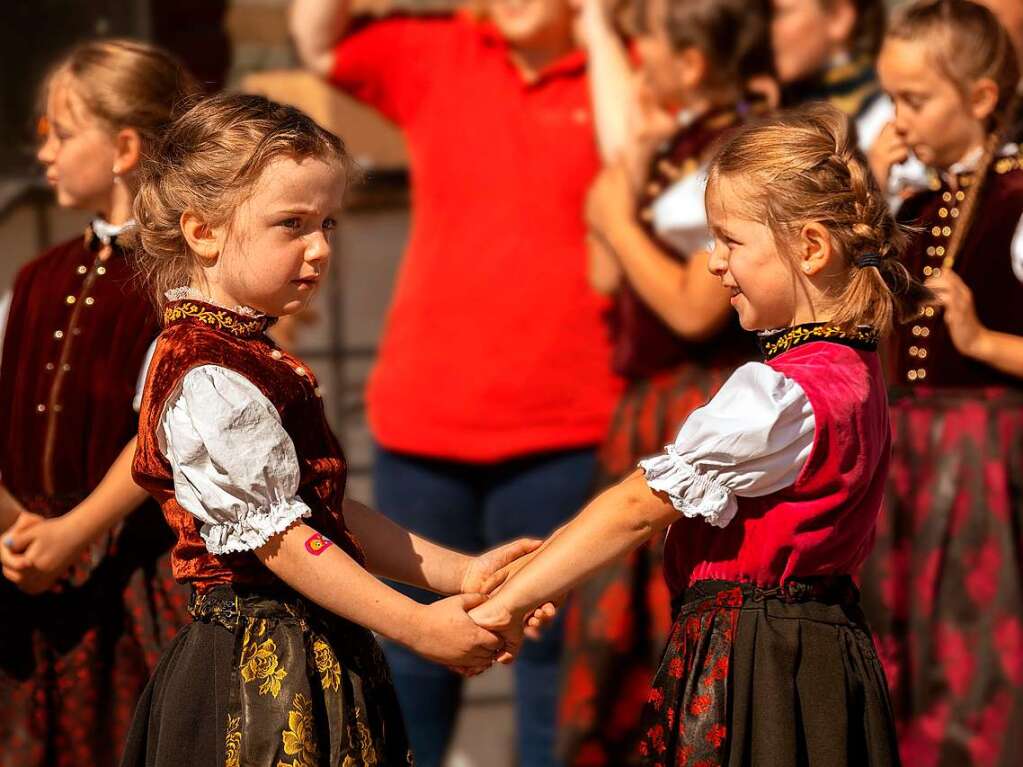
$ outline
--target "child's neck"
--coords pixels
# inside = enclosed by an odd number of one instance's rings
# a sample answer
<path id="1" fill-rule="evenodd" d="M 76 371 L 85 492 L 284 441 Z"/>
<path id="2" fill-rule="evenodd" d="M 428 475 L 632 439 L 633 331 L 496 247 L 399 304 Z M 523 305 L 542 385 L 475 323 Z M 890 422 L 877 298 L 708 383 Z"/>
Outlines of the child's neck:
<path id="1" fill-rule="evenodd" d="M 133 216 L 132 208 L 134 196 L 134 192 L 125 183 L 121 182 L 112 186 L 109 193 L 97 208 L 97 212 L 110 224 L 117 226 L 130 220 Z"/>

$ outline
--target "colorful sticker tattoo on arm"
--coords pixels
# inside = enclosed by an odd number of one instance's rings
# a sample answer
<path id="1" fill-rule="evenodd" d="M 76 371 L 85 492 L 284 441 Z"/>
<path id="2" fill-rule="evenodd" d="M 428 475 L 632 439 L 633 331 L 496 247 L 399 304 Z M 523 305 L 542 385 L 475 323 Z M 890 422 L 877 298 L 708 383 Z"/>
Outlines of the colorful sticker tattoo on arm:
<path id="1" fill-rule="evenodd" d="M 314 556 L 318 556 L 333 545 L 333 542 L 319 533 L 314 533 L 305 543 L 305 547 L 308 552 Z"/>

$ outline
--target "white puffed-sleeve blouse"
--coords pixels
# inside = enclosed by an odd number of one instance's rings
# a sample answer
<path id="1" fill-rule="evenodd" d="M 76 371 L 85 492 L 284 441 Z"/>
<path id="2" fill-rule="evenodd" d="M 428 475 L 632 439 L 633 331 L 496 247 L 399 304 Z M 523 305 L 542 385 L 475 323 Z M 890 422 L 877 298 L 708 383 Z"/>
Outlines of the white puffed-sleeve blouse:
<path id="1" fill-rule="evenodd" d="M 740 367 L 725 383 L 708 404 L 694 411 L 684 423 L 674 443 L 665 447 L 665 452 L 639 462 L 651 489 L 667 494 L 675 508 L 687 517 L 703 517 L 711 526 L 724 527 L 734 518 L 737 509 L 736 496 L 758 497 L 778 491 L 793 484 L 804 467 L 813 446 L 815 426 L 813 409 L 803 390 L 795 381 L 763 363 L 751 362 Z"/>

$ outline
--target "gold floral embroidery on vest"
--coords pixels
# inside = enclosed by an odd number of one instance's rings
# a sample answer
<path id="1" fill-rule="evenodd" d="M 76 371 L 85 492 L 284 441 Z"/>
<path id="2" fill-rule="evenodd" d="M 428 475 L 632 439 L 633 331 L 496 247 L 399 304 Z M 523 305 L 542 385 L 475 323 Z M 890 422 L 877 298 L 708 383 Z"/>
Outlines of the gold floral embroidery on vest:
<path id="1" fill-rule="evenodd" d="M 225 767 L 240 767 L 241 742 L 240 721 L 240 716 L 232 716 L 229 714 L 228 719 L 226 739 L 225 762 Z"/>
<path id="2" fill-rule="evenodd" d="M 246 318 L 221 309 L 216 309 L 196 303 L 186 301 L 175 303 L 166 307 L 164 311 L 164 321 L 165 325 L 188 318 L 199 320 L 205 324 L 228 332 L 239 337 L 246 337 L 256 335 L 263 332 L 267 324 L 266 317 Z"/>
<path id="3" fill-rule="evenodd" d="M 286 755 L 295 757 L 292 762 L 278 761 L 277 767 L 315 767 L 318 763 L 318 746 L 316 740 L 311 700 L 302 693 L 298 692 L 293 696 L 292 707 L 288 715 L 288 729 L 282 733 L 283 748 Z"/>
<path id="4" fill-rule="evenodd" d="M 341 667 L 330 645 L 322 639 L 318 638 L 313 641 L 313 649 L 316 668 L 321 676 L 321 683 L 324 690 L 336 691 L 340 688 L 341 676 Z"/>
<path id="5" fill-rule="evenodd" d="M 255 638 L 252 634 L 252 624 L 246 627 L 243 637 L 240 665 L 241 676 L 245 683 L 262 680 L 258 691 L 260 695 L 270 694 L 276 699 L 280 693 L 282 681 L 287 675 L 287 670 L 281 666 L 277 651 L 276 643 L 271 639 L 259 642 L 257 638 L 265 635 L 266 625 L 264 621 L 258 621 L 259 628 Z"/>
<path id="6" fill-rule="evenodd" d="M 769 336 L 761 341 L 765 356 L 769 359 L 802 344 L 817 340 L 845 341 L 852 345 L 864 348 L 875 348 L 880 336 L 874 328 L 863 327 L 850 331 L 833 325 L 821 324 L 819 325 L 800 325 L 786 330 L 775 336 Z"/>

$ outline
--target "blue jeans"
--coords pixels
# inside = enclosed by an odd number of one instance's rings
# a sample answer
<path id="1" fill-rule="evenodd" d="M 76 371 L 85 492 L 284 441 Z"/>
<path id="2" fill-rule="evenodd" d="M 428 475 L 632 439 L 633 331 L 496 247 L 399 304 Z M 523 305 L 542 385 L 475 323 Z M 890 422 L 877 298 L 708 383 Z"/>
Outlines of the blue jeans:
<path id="1" fill-rule="evenodd" d="M 374 475 L 374 491 L 378 508 L 398 524 L 427 538 L 460 551 L 478 553 L 509 540 L 526 536 L 543 538 L 581 508 L 592 494 L 596 461 L 595 450 L 590 448 L 537 454 L 493 464 L 474 464 L 423 458 L 377 448 Z M 458 676 L 396 644 L 384 643 L 418 767 L 440 767 L 449 742 L 460 702 L 462 680 Z M 514 665 L 519 756 L 522 767 L 553 767 L 559 666 L 562 642 L 561 619 L 553 622 L 539 641 L 527 641 Z M 395 583 L 398 589 L 424 604 L 439 598 L 432 593 Z"/>

